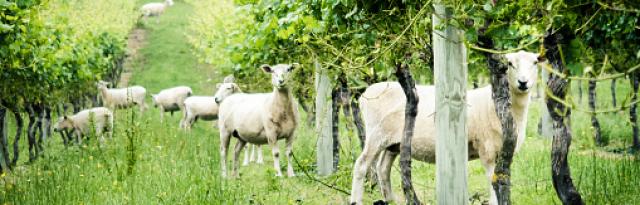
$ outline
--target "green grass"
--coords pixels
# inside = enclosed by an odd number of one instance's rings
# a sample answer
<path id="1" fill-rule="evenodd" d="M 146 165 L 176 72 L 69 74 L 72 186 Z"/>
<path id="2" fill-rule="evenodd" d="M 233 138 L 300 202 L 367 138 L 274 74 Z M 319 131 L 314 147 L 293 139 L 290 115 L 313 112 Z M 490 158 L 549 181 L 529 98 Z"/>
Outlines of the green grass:
<path id="1" fill-rule="evenodd" d="M 34 163 L 26 164 L 26 139 L 22 141 L 22 159 L 14 172 L 0 179 L 0 204 L 346 204 L 348 196 L 311 180 L 304 175 L 304 170 L 314 173 L 316 137 L 312 129 L 305 125 L 298 129 L 294 150 L 298 163 L 295 167 L 298 178 L 276 178 L 269 147 L 264 147 L 265 165 L 252 164 L 247 167 L 240 167 L 240 178 L 224 180 L 220 176 L 219 140 L 217 130 L 210 122 L 198 122 L 190 134 L 177 130 L 180 114 L 166 118 L 165 123 L 159 123 L 157 109 L 152 108 L 141 115 L 119 110 L 114 138 L 100 148 L 96 140 L 89 141 L 85 146 L 65 148 L 57 134 L 47 142 L 45 154 Z M 631 130 L 628 121 L 628 113 L 598 115 L 609 146 L 597 149 L 593 144 L 588 115 L 574 111 L 572 125 L 574 134 L 570 162 L 574 182 L 587 204 L 640 204 L 640 162 L 629 159 L 627 155 L 613 154 L 607 151 L 629 146 Z M 180 85 L 192 86 L 196 95 L 211 95 L 216 84 L 221 78 L 212 66 L 199 64 L 191 52 L 185 36 L 188 17 L 193 8 L 180 0 L 161 17 L 159 25 L 153 19 L 143 27 L 147 30 L 147 45 L 140 51 L 142 63 L 135 65 L 131 83 L 145 86 L 150 94 L 165 88 Z M 513 168 L 513 199 L 516 204 L 559 204 L 551 182 L 550 141 L 536 134 L 540 105 L 537 100 L 531 107 L 527 138 L 523 148 L 515 157 Z M 355 133 L 342 127 L 342 159 L 338 173 L 319 179 L 349 191 L 353 161 L 360 151 Z M 420 197 L 429 204 L 434 204 L 435 166 L 415 161 L 413 168 L 415 185 Z M 472 204 L 478 204 L 487 198 L 487 184 L 482 167 L 478 161 L 469 162 L 469 194 L 478 198 Z M 598 85 L 599 107 L 610 107 L 609 83 Z M 401 196 L 399 169 L 396 164 L 391 175 L 396 195 Z M 377 187 L 365 193 L 366 203 L 381 199 Z M 620 102 L 628 92 L 628 82 L 618 82 Z M 284 171 L 287 162 L 282 158 L 281 165 Z M 586 94 L 582 106 L 586 107 Z M 255 75 L 268 76 L 259 72 Z"/>

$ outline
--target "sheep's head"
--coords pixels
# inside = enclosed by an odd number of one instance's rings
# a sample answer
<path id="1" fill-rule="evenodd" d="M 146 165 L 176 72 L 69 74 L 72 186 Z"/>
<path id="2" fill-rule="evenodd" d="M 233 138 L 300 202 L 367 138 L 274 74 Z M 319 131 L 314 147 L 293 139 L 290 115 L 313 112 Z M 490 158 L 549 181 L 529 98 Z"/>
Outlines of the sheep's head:
<path id="1" fill-rule="evenodd" d="M 294 63 L 292 64 L 279 64 L 274 66 L 266 65 L 266 64 L 261 66 L 261 68 L 264 72 L 271 73 L 272 77 L 272 85 L 277 89 L 281 89 L 286 88 L 286 83 L 290 80 L 289 77 L 292 70 L 300 64 Z"/>
<path id="2" fill-rule="evenodd" d="M 100 81 L 96 83 L 96 85 L 98 89 L 107 88 L 107 86 L 111 83 L 103 81 Z"/>
<path id="3" fill-rule="evenodd" d="M 528 93 L 535 84 L 537 80 L 538 70 L 538 63 L 543 60 L 539 54 L 522 51 L 518 51 L 520 52 L 506 54 L 505 57 L 507 59 L 508 65 L 507 75 L 509 83 L 511 90 L 517 93 L 525 94 Z"/>
<path id="4" fill-rule="evenodd" d="M 169 6 L 172 6 L 174 4 L 173 0 L 165 0 L 165 4 Z"/>
<path id="5" fill-rule="evenodd" d="M 214 96 L 214 98 L 215 102 L 219 104 L 220 103 L 227 97 L 235 93 L 241 92 L 241 91 L 238 85 L 232 82 L 228 83 L 221 83 L 217 84 L 217 91 Z"/>
<path id="6" fill-rule="evenodd" d="M 54 131 L 58 132 L 64 130 L 72 129 L 73 127 L 73 123 L 72 119 L 66 116 L 62 117 L 59 117 L 58 121 L 54 126 Z"/>
<path id="7" fill-rule="evenodd" d="M 152 94 L 151 97 L 152 98 L 152 102 L 153 106 L 157 108 L 158 107 L 157 98 L 157 94 Z"/>

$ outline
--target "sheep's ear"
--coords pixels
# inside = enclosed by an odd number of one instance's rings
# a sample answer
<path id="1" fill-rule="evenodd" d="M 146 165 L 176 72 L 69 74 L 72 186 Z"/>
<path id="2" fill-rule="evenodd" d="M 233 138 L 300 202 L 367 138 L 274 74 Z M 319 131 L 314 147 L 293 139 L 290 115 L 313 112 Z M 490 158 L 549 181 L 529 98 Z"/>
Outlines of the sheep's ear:
<path id="1" fill-rule="evenodd" d="M 220 88 L 222 84 L 221 83 L 217 83 L 216 85 L 216 89 L 219 89 Z"/>
<path id="2" fill-rule="evenodd" d="M 259 67 L 265 72 L 270 73 L 274 72 L 273 71 L 271 67 L 270 66 L 270 65 L 264 64 Z"/>
<path id="3" fill-rule="evenodd" d="M 287 70 L 287 72 L 291 72 L 294 68 L 297 68 L 301 65 L 297 63 L 292 63 Z"/>

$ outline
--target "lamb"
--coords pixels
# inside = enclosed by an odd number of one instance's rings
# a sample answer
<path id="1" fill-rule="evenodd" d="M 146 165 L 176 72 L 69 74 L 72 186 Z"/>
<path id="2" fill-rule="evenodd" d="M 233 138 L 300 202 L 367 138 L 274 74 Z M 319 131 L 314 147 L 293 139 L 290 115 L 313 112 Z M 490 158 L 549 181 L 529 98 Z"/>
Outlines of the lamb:
<path id="1" fill-rule="evenodd" d="M 100 95 L 103 102 L 105 106 L 111 109 L 122 108 L 127 108 L 131 107 L 135 105 L 139 106 L 141 112 L 143 112 L 147 107 L 145 103 L 146 89 L 140 86 L 134 86 L 126 88 L 112 89 L 107 88 L 108 83 L 103 81 L 97 82 L 97 86 L 100 91 Z"/>
<path id="2" fill-rule="evenodd" d="M 390 170 L 393 163 L 398 154 L 404 126 L 404 112 L 406 101 L 403 90 L 397 82 L 384 82 L 371 85 L 362 95 L 359 100 L 363 115 L 367 134 L 364 148 L 354 165 L 351 196 L 350 200 L 352 204 L 362 204 L 363 182 L 367 169 L 376 158 L 378 162 L 376 169 L 382 194 L 386 201 L 393 201 L 393 195 L 390 182 Z M 467 122 L 469 146 L 469 160 L 480 159 L 485 169 L 490 191 L 490 204 L 497 204 L 496 194 L 491 187 L 491 180 L 494 171 L 496 158 L 502 147 L 502 128 L 496 112 L 492 96 L 491 86 L 467 91 Z M 517 139 L 516 152 L 520 149 L 525 138 L 528 108 L 530 101 L 530 90 L 535 85 L 537 78 L 539 54 L 521 51 L 504 55 L 509 65 L 508 75 L 512 105 L 511 112 L 515 121 L 517 132 Z M 435 113 L 435 86 L 416 86 L 419 97 L 418 114 L 412 142 L 412 157 L 418 160 L 435 164 Z"/>
<path id="3" fill-rule="evenodd" d="M 170 112 L 172 116 L 175 111 L 184 110 L 184 102 L 187 97 L 191 96 L 193 92 L 191 88 L 186 86 L 180 86 L 172 88 L 166 89 L 161 91 L 157 94 L 152 95 L 152 99 L 154 106 L 160 108 L 160 122 L 163 122 L 164 114 L 166 112 Z M 182 125 L 182 121 L 180 124 Z"/>
<path id="4" fill-rule="evenodd" d="M 247 143 L 259 145 L 268 143 L 272 148 L 272 153 L 274 161 L 274 167 L 276 171 L 276 176 L 283 176 L 279 164 L 279 148 L 276 142 L 280 139 L 286 139 L 286 152 L 288 164 L 287 173 L 290 178 L 295 176 L 292 165 L 292 148 L 294 137 L 294 132 L 298 123 L 298 116 L 297 107 L 288 87 L 289 75 L 297 65 L 278 64 L 274 66 L 262 65 L 260 69 L 272 75 L 273 93 L 262 93 L 250 94 L 240 93 L 229 96 L 220 104 L 219 120 L 221 164 L 222 176 L 227 178 L 226 161 L 226 157 L 230 139 L 231 136 L 238 138 L 238 142 L 235 147 L 233 159 L 232 176 L 237 178 L 238 158 L 240 153 Z"/>
<path id="5" fill-rule="evenodd" d="M 185 108 L 183 118 L 181 121 L 180 127 L 185 129 L 189 132 L 193 124 L 199 119 L 209 121 L 218 120 L 218 108 L 219 104 L 222 100 L 228 96 L 241 91 L 237 84 L 233 83 L 234 79 L 233 76 L 227 76 L 222 83 L 217 84 L 218 89 L 214 97 L 206 96 L 194 96 L 186 98 L 184 101 Z"/>
<path id="6" fill-rule="evenodd" d="M 59 132 L 63 130 L 71 130 L 72 132 L 77 138 L 79 144 L 82 144 L 82 137 L 92 132 L 90 126 L 94 127 L 96 136 L 100 136 L 100 141 L 103 142 L 104 140 L 103 133 L 107 133 L 110 139 L 112 138 L 113 124 L 113 114 L 108 108 L 102 107 L 93 108 L 84 110 L 72 116 L 66 116 L 60 117 L 58 121 L 54 126 L 54 131 Z"/>
<path id="7" fill-rule="evenodd" d="M 146 19 L 147 17 L 156 16 L 156 23 L 160 22 L 159 21 L 158 17 L 164 12 L 167 6 L 172 6 L 173 4 L 173 0 L 165 0 L 164 3 L 155 2 L 151 3 L 144 4 L 141 8 L 142 16 Z"/>

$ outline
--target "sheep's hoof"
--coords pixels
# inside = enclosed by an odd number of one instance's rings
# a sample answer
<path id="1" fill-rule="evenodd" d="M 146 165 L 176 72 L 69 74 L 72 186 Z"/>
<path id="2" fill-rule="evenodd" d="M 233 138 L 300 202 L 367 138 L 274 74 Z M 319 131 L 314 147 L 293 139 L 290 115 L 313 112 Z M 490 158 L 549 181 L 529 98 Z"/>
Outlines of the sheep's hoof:
<path id="1" fill-rule="evenodd" d="M 288 177 L 296 177 L 295 173 L 290 173 L 289 172 Z"/>

